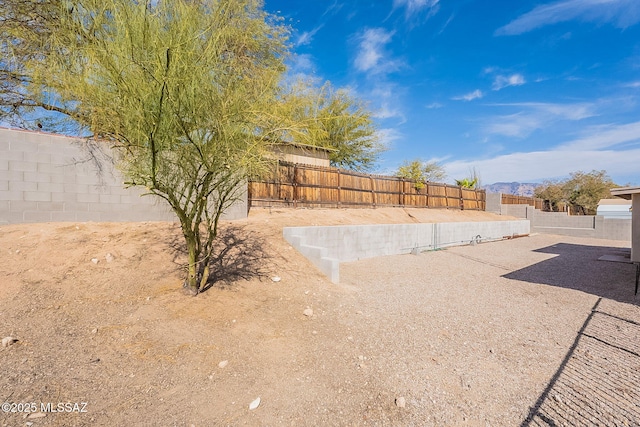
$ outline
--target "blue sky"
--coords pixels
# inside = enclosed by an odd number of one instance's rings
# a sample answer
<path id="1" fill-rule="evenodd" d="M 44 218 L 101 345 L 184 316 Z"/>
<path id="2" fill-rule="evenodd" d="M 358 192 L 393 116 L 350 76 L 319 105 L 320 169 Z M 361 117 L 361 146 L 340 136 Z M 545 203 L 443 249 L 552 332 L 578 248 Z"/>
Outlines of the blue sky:
<path id="1" fill-rule="evenodd" d="M 369 102 L 388 150 L 383 156 L 378 172 L 391 173 L 405 159 L 437 160 L 445 166 L 450 181 L 467 176 L 474 167 L 485 184 L 501 181 L 540 182 L 545 179 L 564 177 L 573 171 L 606 170 L 616 183 L 640 185 L 640 0 L 632 0 L 330 0 L 265 0 L 265 10 L 282 16 L 293 29 L 291 41 L 295 54 L 289 72 L 331 81 L 335 86 L 348 87 L 359 97 Z"/>

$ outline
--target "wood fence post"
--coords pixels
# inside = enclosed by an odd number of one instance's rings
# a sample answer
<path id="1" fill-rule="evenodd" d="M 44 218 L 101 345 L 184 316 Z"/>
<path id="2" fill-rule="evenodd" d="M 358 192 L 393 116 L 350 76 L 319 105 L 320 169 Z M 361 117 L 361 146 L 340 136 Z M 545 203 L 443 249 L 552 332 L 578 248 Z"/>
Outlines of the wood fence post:
<path id="1" fill-rule="evenodd" d="M 337 204 L 339 209 L 341 206 L 341 186 L 340 177 L 341 177 L 340 173 L 340 169 L 337 169 Z"/>
<path id="2" fill-rule="evenodd" d="M 297 182 L 297 166 L 298 165 L 294 164 L 293 175 L 293 184 L 292 182 L 293 190 L 293 197 L 294 209 L 297 208 L 298 195 Z"/>
<path id="3" fill-rule="evenodd" d="M 428 181 L 425 185 L 426 191 L 426 206 L 427 208 L 430 207 L 429 204 L 430 199 L 429 196 L 430 191 L 429 187 L 429 183 Z"/>
<path id="4" fill-rule="evenodd" d="M 372 200 L 372 205 L 374 209 L 376 206 L 376 198 L 375 185 L 375 181 L 372 175 L 371 174 L 369 175 L 371 184 Z"/>
<path id="5" fill-rule="evenodd" d="M 459 189 L 460 193 L 460 209 L 463 210 L 464 210 L 464 202 L 463 193 L 463 189 L 460 185 Z"/>

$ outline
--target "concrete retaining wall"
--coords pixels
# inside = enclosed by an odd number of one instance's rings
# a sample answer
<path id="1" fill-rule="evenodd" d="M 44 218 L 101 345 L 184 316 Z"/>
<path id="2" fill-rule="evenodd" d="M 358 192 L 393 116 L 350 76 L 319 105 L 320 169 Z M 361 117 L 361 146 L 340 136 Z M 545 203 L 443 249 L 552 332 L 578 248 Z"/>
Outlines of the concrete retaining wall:
<path id="1" fill-rule="evenodd" d="M 584 237 L 631 241 L 631 219 L 610 218 L 606 218 L 602 216 L 571 216 L 564 212 L 544 212 L 527 205 L 501 205 L 501 214 L 527 219 L 531 221 L 531 232 L 565 235 L 576 237 Z"/>
<path id="2" fill-rule="evenodd" d="M 336 284 L 339 280 L 339 263 L 379 256 L 410 253 L 414 250 L 429 250 L 448 246 L 468 244 L 479 236 L 478 241 L 487 241 L 515 235 L 530 234 L 529 221 L 522 220 L 518 221 L 468 222 L 421 224 L 367 225 L 353 226 L 289 227 L 283 229 L 284 238 L 311 261 Z"/>
<path id="3" fill-rule="evenodd" d="M 138 188 L 124 189 L 122 176 L 113 166 L 110 160 L 110 149 L 105 143 L 88 146 L 85 140 L 57 135 L 16 130 L 0 129 L 0 223 L 16 223 L 62 221 L 178 221 L 165 202 L 153 196 L 140 197 L 142 191 Z M 246 218 L 247 207 L 246 198 L 226 212 L 225 219 Z"/>

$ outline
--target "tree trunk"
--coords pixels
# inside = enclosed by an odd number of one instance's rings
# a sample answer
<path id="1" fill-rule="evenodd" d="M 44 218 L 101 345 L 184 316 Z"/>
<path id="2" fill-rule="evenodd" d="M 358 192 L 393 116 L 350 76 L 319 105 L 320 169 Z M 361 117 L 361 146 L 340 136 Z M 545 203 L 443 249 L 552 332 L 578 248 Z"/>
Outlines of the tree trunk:
<path id="1" fill-rule="evenodd" d="M 186 243 L 188 252 L 188 274 L 187 279 L 185 283 L 185 292 L 190 295 L 194 296 L 198 294 L 199 290 L 198 273 L 198 262 L 197 243 L 194 236 L 188 236 L 185 234 Z"/>

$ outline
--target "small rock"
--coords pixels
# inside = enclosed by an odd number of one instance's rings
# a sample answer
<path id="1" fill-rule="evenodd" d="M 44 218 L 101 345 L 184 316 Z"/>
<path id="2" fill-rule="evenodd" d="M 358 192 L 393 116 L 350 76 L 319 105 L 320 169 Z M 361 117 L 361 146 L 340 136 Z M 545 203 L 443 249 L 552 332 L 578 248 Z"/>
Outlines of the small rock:
<path id="1" fill-rule="evenodd" d="M 26 427 L 30 427 L 33 426 L 34 423 L 30 422 L 26 422 L 25 425 Z"/>
<path id="2" fill-rule="evenodd" d="M 493 354 L 495 352 L 493 348 L 491 348 L 490 347 L 489 352 Z"/>
<path id="3" fill-rule="evenodd" d="M 99 329 L 95 328 L 91 331 L 94 335 L 95 334 L 99 331 L 97 330 Z"/>
<path id="4" fill-rule="evenodd" d="M 95 264 L 99 263 L 99 259 L 97 258 L 93 258 L 92 257 L 91 262 Z"/>
<path id="5" fill-rule="evenodd" d="M 47 413 L 43 412 L 35 412 L 28 414 L 27 418 L 30 419 L 42 418 L 47 416 Z"/>
<path id="6" fill-rule="evenodd" d="M 405 408 L 406 406 L 406 399 L 403 397 L 399 397 L 395 399 L 395 403 L 397 407 L 401 408 Z"/>
<path id="7" fill-rule="evenodd" d="M 111 253 L 107 253 L 105 256 L 106 262 L 109 263 L 113 262 L 115 258 L 114 257 Z"/>
<path id="8" fill-rule="evenodd" d="M 229 363 L 228 360 L 224 360 L 222 361 L 218 364 L 219 368 L 225 368 L 228 364 Z"/>
<path id="9" fill-rule="evenodd" d="M 253 401 L 249 406 L 250 411 L 251 410 L 254 410 L 258 408 L 261 402 L 261 400 L 259 396 L 258 398 Z"/>
<path id="10" fill-rule="evenodd" d="M 18 341 L 18 340 L 10 336 L 8 336 L 2 339 L 2 347 L 7 347 L 14 344 L 14 343 Z"/>
<path id="11" fill-rule="evenodd" d="M 313 315 L 313 310 L 311 308 L 307 307 L 303 312 L 304 315 L 308 317 L 314 316 Z"/>
<path id="12" fill-rule="evenodd" d="M 363 313 L 363 312 L 359 310 L 357 311 L 356 312 L 357 315 L 362 315 Z"/>
<path id="13" fill-rule="evenodd" d="M 270 279 L 274 282 L 279 282 L 281 281 L 281 277 L 277 276 L 275 276 Z"/>
<path id="14" fill-rule="evenodd" d="M 558 403 L 562 403 L 561 397 L 557 394 L 556 394 L 552 397 L 554 397 L 554 401 L 555 399 Z"/>

